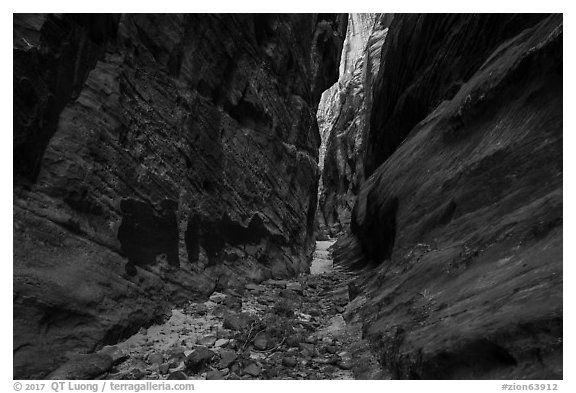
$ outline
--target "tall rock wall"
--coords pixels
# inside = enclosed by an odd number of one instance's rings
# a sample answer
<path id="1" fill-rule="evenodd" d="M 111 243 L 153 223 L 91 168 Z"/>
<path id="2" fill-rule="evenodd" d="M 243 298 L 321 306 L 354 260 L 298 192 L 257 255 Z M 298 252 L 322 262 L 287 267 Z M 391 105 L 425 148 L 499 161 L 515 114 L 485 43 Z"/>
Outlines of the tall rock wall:
<path id="1" fill-rule="evenodd" d="M 318 107 L 317 117 L 321 138 L 321 145 L 319 155 L 319 167 L 322 172 L 328 136 L 331 131 L 341 109 L 341 103 L 342 93 L 352 77 L 355 70 L 358 59 L 362 57 L 365 49 L 366 43 L 373 29 L 375 21 L 381 14 L 367 13 L 352 13 L 348 15 L 346 35 L 343 45 L 339 69 L 340 74 L 337 82 L 324 92 Z"/>
<path id="2" fill-rule="evenodd" d="M 364 269 L 351 289 L 355 298 L 348 319 L 362 323 L 364 332 L 391 378 L 562 378 L 563 305 L 562 292 L 562 204 L 562 110 L 563 15 L 410 15 L 395 15 L 382 50 L 382 59 L 374 91 L 365 163 L 366 182 L 362 186 L 352 213 L 350 234 L 337 242 L 336 262 Z"/>
<path id="3" fill-rule="evenodd" d="M 372 33 L 376 19 L 380 18 L 382 14 L 370 13 L 352 13 L 348 15 L 348 22 L 345 41 L 344 41 L 339 71 L 340 71 L 339 83 L 344 84 L 351 78 L 356 66 L 358 59 L 362 57 L 367 42 Z"/>
<path id="4" fill-rule="evenodd" d="M 160 317 L 174 304 L 206 296 L 216 288 L 239 286 L 243 281 L 286 276 L 307 270 L 313 246 L 313 227 L 317 200 L 319 135 L 315 115 L 322 92 L 337 80 L 347 16 L 333 14 L 309 15 L 73 15 L 14 15 L 14 378 L 40 378 L 75 352 L 88 352 L 115 341 Z"/>
<path id="5" fill-rule="evenodd" d="M 363 166 L 366 140 L 369 132 L 370 120 L 370 112 L 372 104 L 372 87 L 380 65 L 381 50 L 394 14 L 349 14 L 349 27 L 342 56 L 339 82 L 324 93 L 318 112 L 318 118 L 322 141 L 320 160 L 322 172 L 319 197 L 318 217 L 320 234 L 335 236 L 349 226 L 351 212 L 360 186 L 365 179 Z M 357 30 L 350 30 L 352 25 Z"/>

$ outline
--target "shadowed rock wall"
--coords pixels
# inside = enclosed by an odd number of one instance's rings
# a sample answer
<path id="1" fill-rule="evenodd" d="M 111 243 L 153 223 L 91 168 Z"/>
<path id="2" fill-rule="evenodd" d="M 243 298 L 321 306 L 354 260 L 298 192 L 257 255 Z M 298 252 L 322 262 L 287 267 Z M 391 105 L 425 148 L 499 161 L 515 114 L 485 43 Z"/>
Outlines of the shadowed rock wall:
<path id="1" fill-rule="evenodd" d="M 352 213 L 350 233 L 336 244 L 335 261 L 362 270 L 352 289 L 354 304 L 348 318 L 363 322 L 364 332 L 391 378 L 562 378 L 562 245 L 562 60 L 562 15 L 506 15 L 395 15 L 382 50 L 382 60 L 374 91 L 365 163 L 366 175 L 371 175 L 362 186 Z"/>
<path id="2" fill-rule="evenodd" d="M 75 352 L 88 352 L 126 336 L 163 315 L 173 304 L 208 295 L 213 289 L 238 285 L 244 281 L 292 275 L 307 270 L 313 246 L 313 229 L 317 198 L 319 137 L 315 115 L 320 96 L 338 77 L 339 58 L 346 29 L 346 16 L 334 14 L 264 15 L 14 15 L 14 378 L 40 378 Z"/>

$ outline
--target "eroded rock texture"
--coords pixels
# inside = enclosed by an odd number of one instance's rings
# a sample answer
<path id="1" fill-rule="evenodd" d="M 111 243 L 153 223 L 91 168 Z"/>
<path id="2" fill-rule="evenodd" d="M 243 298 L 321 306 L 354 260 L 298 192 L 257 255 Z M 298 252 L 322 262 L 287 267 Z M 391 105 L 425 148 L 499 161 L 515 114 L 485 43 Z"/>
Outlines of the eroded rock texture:
<path id="1" fill-rule="evenodd" d="M 381 50 L 394 14 L 350 14 L 347 35 L 342 56 L 339 81 L 323 94 L 318 113 L 318 118 L 322 141 L 320 153 L 320 165 L 323 170 L 320 187 L 318 218 L 318 231 L 320 236 L 336 236 L 349 226 L 351 211 L 354 205 L 359 188 L 365 179 L 364 170 L 364 154 L 367 149 L 366 144 L 370 126 L 370 118 L 374 80 L 380 67 Z"/>
<path id="2" fill-rule="evenodd" d="M 14 378 L 41 378 L 74 353 L 86 353 L 129 334 L 158 318 L 176 302 L 207 296 L 215 288 L 233 286 L 242 281 L 287 276 L 307 270 L 313 246 L 313 231 L 318 184 L 317 153 L 320 142 L 315 115 L 321 92 L 336 81 L 346 22 L 345 15 L 71 15 L 14 15 Z"/>
<path id="3" fill-rule="evenodd" d="M 365 161 L 365 175 L 371 175 L 362 187 L 353 211 L 350 236 L 339 241 L 335 261 L 366 269 L 352 288 L 356 310 L 349 316 L 363 321 L 364 333 L 380 357 L 380 361 L 393 378 L 562 378 L 562 58 L 562 15 L 395 15 L 382 50 L 382 60 L 375 87 Z"/>

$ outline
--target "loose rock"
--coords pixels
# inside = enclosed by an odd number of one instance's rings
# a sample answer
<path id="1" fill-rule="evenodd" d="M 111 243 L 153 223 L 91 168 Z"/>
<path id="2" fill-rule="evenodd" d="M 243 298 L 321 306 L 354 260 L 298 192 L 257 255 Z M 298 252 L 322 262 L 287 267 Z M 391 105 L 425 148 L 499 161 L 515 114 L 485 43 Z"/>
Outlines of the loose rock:
<path id="1" fill-rule="evenodd" d="M 194 373 L 200 372 L 210 360 L 215 356 L 214 352 L 204 347 L 199 347 L 193 351 L 186 359 L 185 364 L 187 369 Z"/>
<path id="2" fill-rule="evenodd" d="M 292 367 L 296 366 L 297 362 L 296 358 L 292 357 L 293 356 L 283 357 L 282 363 L 284 366 L 292 368 Z"/>
<path id="3" fill-rule="evenodd" d="M 220 353 L 220 360 L 217 366 L 220 369 L 228 368 L 235 362 L 237 358 L 237 354 L 233 351 L 229 350 L 222 350 Z"/>
<path id="4" fill-rule="evenodd" d="M 302 290 L 302 285 L 299 283 L 289 283 L 287 284 L 286 285 L 286 289 L 292 291 L 301 293 L 303 289 Z"/>
<path id="5" fill-rule="evenodd" d="M 351 361 L 347 360 L 341 360 L 336 363 L 336 365 L 341 369 L 346 370 L 350 370 L 352 369 L 352 365 Z"/>
<path id="6" fill-rule="evenodd" d="M 208 347 L 210 347 L 214 345 L 217 340 L 216 336 L 210 335 L 211 336 L 206 336 L 200 339 L 197 343 L 198 345 L 202 345 Z"/>
<path id="7" fill-rule="evenodd" d="M 258 350 L 266 350 L 268 347 L 269 341 L 268 337 L 264 334 L 259 334 L 253 341 L 254 347 Z"/>
<path id="8" fill-rule="evenodd" d="M 225 294 L 217 292 L 214 292 L 209 298 L 209 300 L 215 303 L 219 304 L 224 302 L 227 297 Z"/>
<path id="9" fill-rule="evenodd" d="M 265 287 L 261 285 L 255 284 L 250 283 L 245 286 L 246 289 L 251 291 L 258 292 L 262 292 L 266 290 L 266 288 Z"/>
<path id="10" fill-rule="evenodd" d="M 209 371 L 206 375 L 206 380 L 221 380 L 225 379 L 223 373 L 217 370 L 212 370 L 214 371 Z"/>
<path id="11" fill-rule="evenodd" d="M 221 338 L 221 339 L 216 340 L 214 344 L 215 347 L 218 348 L 222 347 L 227 345 L 230 341 L 229 339 L 225 339 Z"/>
<path id="12" fill-rule="evenodd" d="M 223 326 L 226 329 L 234 330 L 236 331 L 241 330 L 247 327 L 248 323 L 247 319 L 243 315 L 239 314 L 231 313 L 226 313 L 224 317 Z"/>
<path id="13" fill-rule="evenodd" d="M 148 358 L 148 362 L 154 365 L 157 364 L 159 365 L 160 364 L 164 361 L 164 357 L 162 353 L 151 353 Z"/>
<path id="14" fill-rule="evenodd" d="M 262 371 L 260 366 L 255 363 L 251 363 L 243 369 L 243 373 L 246 374 L 256 377 L 256 376 L 260 375 L 261 371 Z"/>
<path id="15" fill-rule="evenodd" d="M 176 372 L 172 372 L 168 377 L 167 380 L 187 380 L 188 378 L 186 374 L 184 372 L 180 371 L 174 371 Z"/>

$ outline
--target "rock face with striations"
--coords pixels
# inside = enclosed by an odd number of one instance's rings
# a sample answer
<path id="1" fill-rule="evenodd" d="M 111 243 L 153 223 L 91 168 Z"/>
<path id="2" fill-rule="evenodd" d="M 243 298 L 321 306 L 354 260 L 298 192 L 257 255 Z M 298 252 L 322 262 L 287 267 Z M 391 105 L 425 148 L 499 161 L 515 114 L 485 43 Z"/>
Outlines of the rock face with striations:
<path id="1" fill-rule="evenodd" d="M 373 28 L 375 20 L 380 14 L 366 13 L 353 13 L 348 15 L 348 20 L 346 33 L 341 56 L 338 81 L 323 93 L 318 109 L 317 114 L 318 123 L 321 136 L 321 143 L 319 155 L 319 167 L 322 172 L 324 162 L 324 158 L 326 147 L 326 141 L 341 108 L 341 104 L 342 90 L 349 82 L 356 67 L 357 62 L 364 52 L 366 42 Z"/>
<path id="2" fill-rule="evenodd" d="M 319 124 L 322 140 L 320 159 L 322 174 L 319 192 L 318 227 L 320 235 L 330 235 L 335 236 L 349 226 L 351 212 L 360 186 L 365 180 L 363 165 L 370 120 L 370 113 L 372 102 L 372 87 L 380 65 L 381 50 L 394 14 L 350 14 L 347 33 L 341 63 L 339 82 L 326 91 L 322 97 L 318 113 Z"/>
<path id="3" fill-rule="evenodd" d="M 374 92 L 364 161 L 367 180 L 360 189 L 351 220 L 351 233 L 337 243 L 334 261 L 368 269 L 355 283 L 355 310 L 348 316 L 362 321 L 365 335 L 379 355 L 381 363 L 393 378 L 562 378 L 562 246 L 562 58 L 562 15 L 506 15 L 395 15 L 382 50 L 382 58 Z"/>
<path id="4" fill-rule="evenodd" d="M 317 200 L 319 135 L 315 115 L 322 92 L 336 81 L 346 22 L 345 15 L 74 15 L 14 15 L 14 378 L 41 378 L 66 360 L 69 352 L 87 353 L 129 334 L 160 317 L 176 302 L 205 296 L 218 287 L 236 286 L 240 281 L 289 276 L 307 270 L 313 246 L 313 227 Z"/>

